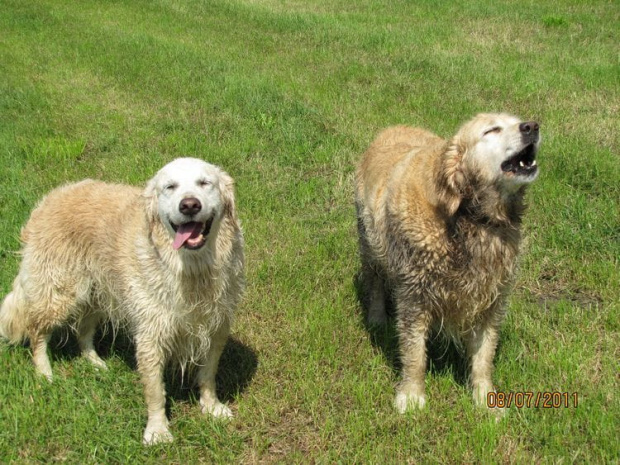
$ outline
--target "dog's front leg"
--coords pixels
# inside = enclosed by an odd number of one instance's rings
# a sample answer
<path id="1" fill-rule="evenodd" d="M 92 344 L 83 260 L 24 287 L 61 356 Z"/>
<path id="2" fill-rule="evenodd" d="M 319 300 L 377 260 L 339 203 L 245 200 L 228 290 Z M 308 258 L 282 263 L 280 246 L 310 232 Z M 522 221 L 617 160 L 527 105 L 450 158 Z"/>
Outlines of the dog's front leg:
<path id="1" fill-rule="evenodd" d="M 426 402 L 424 382 L 427 362 L 426 345 L 427 336 L 432 320 L 431 314 L 403 292 L 396 295 L 397 315 L 397 325 L 402 366 L 402 379 L 397 389 L 397 393 L 394 404 L 399 412 L 403 413 L 410 408 L 423 408 Z"/>
<path id="2" fill-rule="evenodd" d="M 485 318 L 475 325 L 472 331 L 465 339 L 466 347 L 470 362 L 471 369 L 470 382 L 472 386 L 474 402 L 479 406 L 483 407 L 487 407 L 487 397 L 489 392 L 494 392 L 492 380 L 493 362 L 499 337 L 499 330 L 504 313 L 501 306 L 501 303 L 497 302 L 488 310 Z M 503 409 L 496 409 L 497 413 L 503 413 Z"/>
<path id="3" fill-rule="evenodd" d="M 166 396 L 164 378 L 165 359 L 157 341 L 154 341 L 151 337 L 139 336 L 136 340 L 136 356 L 138 365 L 138 369 L 143 384 L 148 414 L 147 425 L 143 437 L 143 444 L 150 445 L 165 442 L 171 442 L 173 437 L 168 428 L 168 420 L 166 416 L 165 407 Z"/>
<path id="4" fill-rule="evenodd" d="M 216 394 L 216 375 L 220 358 L 228 338 L 230 327 L 229 322 L 224 322 L 212 337 L 208 353 L 200 365 L 197 376 L 197 380 L 200 391 L 200 403 L 203 413 L 212 415 L 217 418 L 227 418 L 232 417 L 232 412 L 229 407 L 221 403 Z"/>

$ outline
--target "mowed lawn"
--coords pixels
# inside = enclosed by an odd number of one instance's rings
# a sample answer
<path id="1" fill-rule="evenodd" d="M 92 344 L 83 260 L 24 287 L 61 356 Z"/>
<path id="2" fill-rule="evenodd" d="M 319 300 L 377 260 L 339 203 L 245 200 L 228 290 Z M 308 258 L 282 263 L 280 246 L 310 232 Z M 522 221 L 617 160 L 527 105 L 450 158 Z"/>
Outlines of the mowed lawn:
<path id="1" fill-rule="evenodd" d="M 619 462 L 620 163 L 620 7 L 616 1 L 470 1 L 466 2 L 343 0 L 126 0 L 106 1 L 0 0 L 0 297 L 9 292 L 19 264 L 19 231 L 39 198 L 55 186 L 88 177 L 142 185 L 163 165 L 177 156 L 195 156 L 222 166 L 235 178 L 238 207 L 246 239 L 248 287 L 219 369 L 220 394 L 231 406 L 236 417 L 226 423 L 202 416 L 190 381 L 168 376 L 169 412 L 175 443 L 147 448 L 140 444 L 147 413 L 129 340 L 102 335 L 97 345 L 111 369 L 101 373 L 77 356 L 75 338 L 66 331 L 54 336 L 51 353 L 55 379 L 52 385 L 35 374 L 28 348 L 0 345 L 0 463 L 66 462 L 71 463 L 615 463 Z M 568 393 L 570 406 L 514 408 L 500 421 L 473 406 L 463 361 L 451 345 L 431 343 L 426 410 L 399 415 L 391 405 L 400 368 L 394 326 L 369 332 L 363 321 L 352 178 L 357 160 L 379 130 L 391 124 L 418 124 L 449 138 L 463 122 L 482 111 L 505 111 L 540 123 L 543 141 L 538 161 L 542 173 L 529 191 L 521 265 L 498 349 L 494 379 L 498 392 Z"/>

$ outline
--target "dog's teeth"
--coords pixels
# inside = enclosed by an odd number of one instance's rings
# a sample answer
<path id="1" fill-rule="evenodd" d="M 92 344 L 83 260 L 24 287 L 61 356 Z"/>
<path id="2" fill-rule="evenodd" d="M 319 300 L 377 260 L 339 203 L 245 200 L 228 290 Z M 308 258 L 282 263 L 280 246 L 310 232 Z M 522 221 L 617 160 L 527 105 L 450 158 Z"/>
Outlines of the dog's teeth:
<path id="1" fill-rule="evenodd" d="M 524 162 L 522 161 L 520 161 L 519 164 L 520 167 L 524 167 Z"/>
<path id="2" fill-rule="evenodd" d="M 537 164 L 536 160 L 533 161 L 531 166 L 536 166 Z"/>

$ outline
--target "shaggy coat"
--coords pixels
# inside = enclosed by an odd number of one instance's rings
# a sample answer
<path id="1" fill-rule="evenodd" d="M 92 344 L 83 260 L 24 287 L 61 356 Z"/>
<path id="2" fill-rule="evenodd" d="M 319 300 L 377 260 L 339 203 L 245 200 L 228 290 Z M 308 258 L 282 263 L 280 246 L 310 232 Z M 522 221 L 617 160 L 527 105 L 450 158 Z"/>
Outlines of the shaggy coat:
<path id="1" fill-rule="evenodd" d="M 202 410 L 217 416 L 231 416 L 230 410 L 218 400 L 215 390 L 215 376 L 219 359 L 228 336 L 233 314 L 244 289 L 243 239 L 235 210 L 232 179 L 219 168 L 196 159 L 177 159 L 162 169 L 143 189 L 88 180 L 56 189 L 44 198 L 33 212 L 21 235 L 23 246 L 21 267 L 10 294 L 6 296 L 0 311 L 0 334 L 14 343 L 29 339 L 36 368 L 51 381 L 52 371 L 47 352 L 47 345 L 52 332 L 58 327 L 69 324 L 76 330 L 83 355 L 98 367 L 106 367 L 94 350 L 93 339 L 97 327 L 104 319 L 127 329 L 135 341 L 137 363 L 144 387 L 148 413 L 144 442 L 148 444 L 171 440 L 165 409 L 164 369 L 168 361 L 176 362 L 183 367 L 196 365 Z M 202 226 L 200 231 L 183 233 L 183 221 Z"/>
<path id="2" fill-rule="evenodd" d="M 521 219 L 524 211 L 523 197 L 526 187 L 537 175 L 535 156 L 539 141 L 538 123 L 522 123 L 516 118 L 502 114 L 482 114 L 465 124 L 451 140 L 447 141 L 424 129 L 399 126 L 386 129 L 380 134 L 363 156 L 356 176 L 356 202 L 364 283 L 369 293 L 368 316 L 370 325 L 385 323 L 385 289 L 391 290 L 394 298 L 403 373 L 394 404 L 401 413 L 410 407 L 423 407 L 425 403 L 424 378 L 426 367 L 426 344 L 430 329 L 434 327 L 446 332 L 465 348 L 471 364 L 471 379 L 476 403 L 486 405 L 487 393 L 493 390 L 491 374 L 500 325 L 504 315 L 504 302 L 513 278 L 519 249 Z"/>

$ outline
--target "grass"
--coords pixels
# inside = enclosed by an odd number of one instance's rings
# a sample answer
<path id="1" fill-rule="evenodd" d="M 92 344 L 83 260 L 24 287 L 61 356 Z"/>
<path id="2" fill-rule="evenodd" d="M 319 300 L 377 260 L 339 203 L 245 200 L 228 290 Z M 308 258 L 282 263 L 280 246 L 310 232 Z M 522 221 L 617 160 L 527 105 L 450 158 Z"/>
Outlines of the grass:
<path id="1" fill-rule="evenodd" d="M 140 442 L 146 414 L 129 343 L 99 342 L 111 370 L 102 374 L 77 357 L 73 338 L 59 333 L 52 351 L 55 382 L 51 386 L 35 375 L 27 348 L 0 347 L 0 462 L 244 463 L 617 462 L 620 277 L 620 131 L 620 63 L 618 53 L 620 11 L 612 1 L 385 2 L 237 0 L 82 1 L 78 6 L 53 0 L 0 2 L 0 267 L 0 295 L 7 293 L 18 268 L 18 233 L 40 196 L 59 184 L 88 177 L 141 185 L 164 163 L 178 156 L 195 156 L 223 166 L 236 179 L 237 199 L 246 237 L 248 288 L 219 372 L 221 396 L 230 402 L 236 418 L 223 424 L 201 416 L 194 391 L 174 376 L 168 382 L 174 444 L 144 448 Z M 460 360 L 450 348 L 434 347 L 427 382 L 429 409 L 400 417 L 391 406 L 399 368 L 393 327 L 371 333 L 364 327 L 356 277 L 359 270 L 352 183 L 355 162 L 380 128 L 397 123 L 422 125 L 446 137 L 479 111 L 506 111 L 541 122 L 543 139 L 539 162 L 543 173 L 529 192 L 522 262 L 496 360 L 495 382 L 500 391 L 578 392 L 578 408 L 515 408 L 499 423 L 473 407 Z"/>

